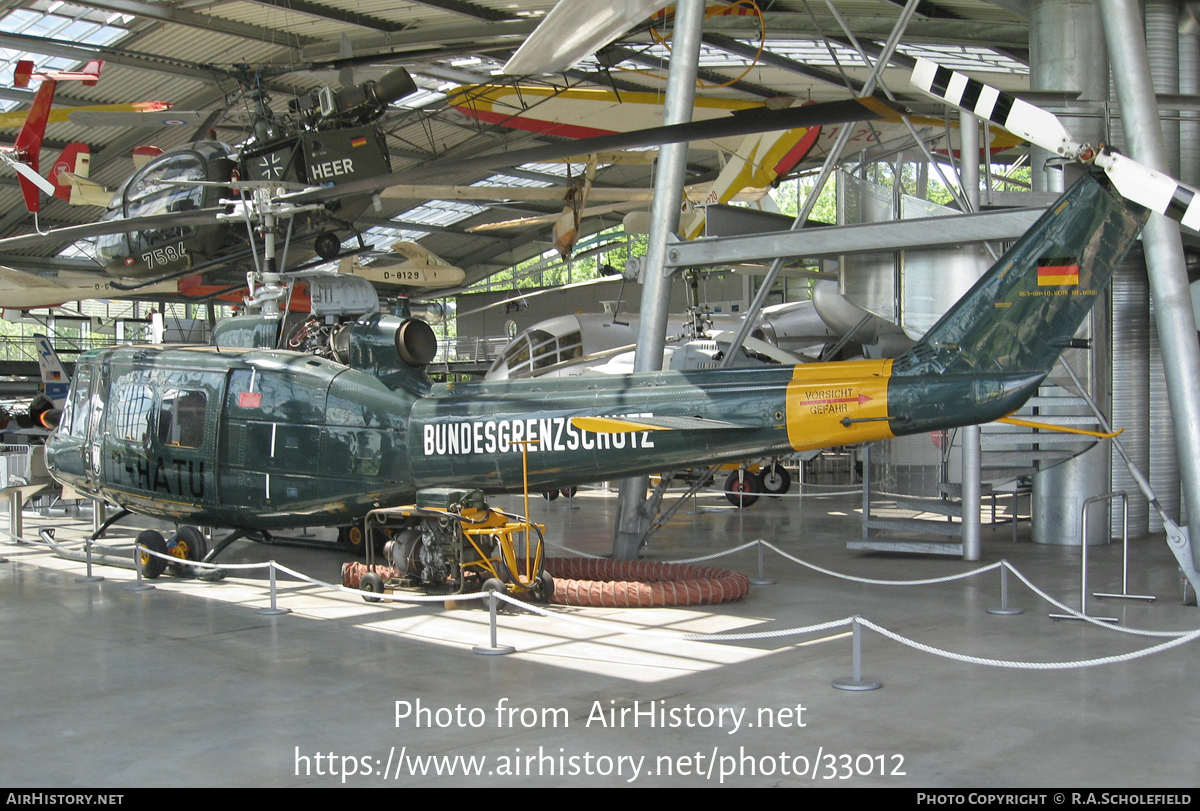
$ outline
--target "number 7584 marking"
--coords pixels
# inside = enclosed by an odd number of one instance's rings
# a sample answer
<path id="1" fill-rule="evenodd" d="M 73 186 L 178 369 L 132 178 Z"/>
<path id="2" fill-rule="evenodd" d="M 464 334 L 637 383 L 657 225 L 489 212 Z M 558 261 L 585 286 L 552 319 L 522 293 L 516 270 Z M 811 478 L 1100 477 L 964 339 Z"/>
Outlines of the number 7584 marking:
<path id="1" fill-rule="evenodd" d="M 156 249 L 142 254 L 141 258 L 146 264 L 148 268 L 153 268 L 156 264 L 160 265 L 185 258 L 186 256 L 183 241 L 175 245 L 171 245 Z"/>

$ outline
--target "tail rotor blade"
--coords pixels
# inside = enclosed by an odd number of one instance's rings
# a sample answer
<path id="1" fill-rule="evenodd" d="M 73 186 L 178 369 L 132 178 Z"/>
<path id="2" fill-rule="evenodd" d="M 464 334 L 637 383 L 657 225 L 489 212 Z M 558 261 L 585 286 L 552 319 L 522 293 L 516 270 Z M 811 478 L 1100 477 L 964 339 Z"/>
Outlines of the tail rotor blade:
<path id="1" fill-rule="evenodd" d="M 1200 192 L 1178 182 L 1169 176 L 1156 171 L 1128 157 L 1114 153 L 1106 153 L 1096 157 L 1096 164 L 1102 167 L 1118 192 L 1124 197 L 1157 213 L 1165 215 L 1194 231 L 1200 231 Z"/>
<path id="2" fill-rule="evenodd" d="M 1093 162 L 1104 170 L 1117 192 L 1130 201 L 1171 218 L 1193 231 L 1200 231 L 1200 192 L 1130 158 L 1108 150 L 1093 151 L 1090 146 L 1078 143 L 1052 113 L 926 59 L 918 59 L 910 82 L 917 90 L 993 122 L 1036 145 L 1070 159 Z"/>
<path id="3" fill-rule="evenodd" d="M 54 196 L 55 186 L 36 171 L 26 164 L 17 159 L 8 159 L 6 155 L 5 163 L 7 163 L 25 179 L 32 183 L 48 195 Z"/>
<path id="4" fill-rule="evenodd" d="M 1071 158 L 1083 157 L 1090 151 L 1089 147 L 1076 141 L 1055 115 L 1009 94 L 970 78 L 964 74 L 950 70 L 920 57 L 910 79 L 912 86 L 922 92 L 985 119 L 1034 144 L 1056 154 Z"/>

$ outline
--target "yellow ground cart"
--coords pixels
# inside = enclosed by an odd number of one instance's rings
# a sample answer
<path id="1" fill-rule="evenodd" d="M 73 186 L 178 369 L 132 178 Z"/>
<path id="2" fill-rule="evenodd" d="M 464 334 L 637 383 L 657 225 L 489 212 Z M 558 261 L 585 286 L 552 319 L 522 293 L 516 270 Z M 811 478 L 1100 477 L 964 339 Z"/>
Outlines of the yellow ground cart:
<path id="1" fill-rule="evenodd" d="M 367 571 L 360 579 L 359 588 L 369 594 L 418 589 L 433 593 L 455 594 L 480 590 L 503 590 L 515 596 L 525 596 L 545 602 L 553 595 L 553 580 L 544 568 L 544 525 L 533 523 L 526 518 L 489 507 L 482 491 L 447 488 L 429 488 L 419 491 L 416 505 L 376 509 L 365 516 Z M 375 564 L 375 551 L 383 538 L 383 565 Z"/>

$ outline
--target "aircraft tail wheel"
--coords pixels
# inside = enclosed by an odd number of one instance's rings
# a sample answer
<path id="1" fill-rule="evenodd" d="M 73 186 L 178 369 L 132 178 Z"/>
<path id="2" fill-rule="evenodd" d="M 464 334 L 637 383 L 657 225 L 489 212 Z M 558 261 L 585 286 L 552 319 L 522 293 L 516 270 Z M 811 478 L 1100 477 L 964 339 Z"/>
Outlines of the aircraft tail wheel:
<path id="1" fill-rule="evenodd" d="M 753 505 L 758 499 L 762 488 L 757 476 L 749 471 L 739 470 L 731 473 L 725 483 L 725 494 L 728 501 L 739 508 L 747 508 Z"/>
<path id="2" fill-rule="evenodd" d="M 183 525 L 178 528 L 169 551 L 170 555 L 179 559 L 194 562 L 201 561 L 207 554 L 207 542 L 203 532 L 195 526 Z M 178 576 L 195 576 L 195 570 L 190 567 L 180 564 L 171 563 L 169 566 L 172 573 Z"/>
<path id="3" fill-rule="evenodd" d="M 314 249 L 321 258 L 325 260 L 331 260 L 337 257 L 340 251 L 341 246 L 341 242 L 333 232 L 324 232 L 316 237 L 314 241 Z"/>
<path id="4" fill-rule="evenodd" d="M 761 471 L 760 476 L 763 491 L 770 496 L 777 496 L 782 495 L 790 491 L 791 483 L 791 475 L 783 466 L 773 462 L 770 466 Z"/>
<path id="5" fill-rule="evenodd" d="M 365 529 L 362 522 L 358 522 L 349 526 L 339 528 L 338 542 L 342 547 L 360 557 L 365 556 Z"/>
<path id="6" fill-rule="evenodd" d="M 155 530 L 143 530 L 136 538 L 136 544 L 158 554 L 169 554 L 164 536 Z M 157 579 L 165 570 L 168 562 L 160 557 L 141 552 L 140 556 L 143 576 L 149 579 Z"/>
<path id="7" fill-rule="evenodd" d="M 361 577 L 359 587 L 360 591 L 367 592 L 363 596 L 364 601 L 371 603 L 377 603 L 381 601 L 379 597 L 367 596 L 370 594 L 382 594 L 384 590 L 384 584 L 382 578 L 376 573 L 372 572 L 368 572 Z"/>

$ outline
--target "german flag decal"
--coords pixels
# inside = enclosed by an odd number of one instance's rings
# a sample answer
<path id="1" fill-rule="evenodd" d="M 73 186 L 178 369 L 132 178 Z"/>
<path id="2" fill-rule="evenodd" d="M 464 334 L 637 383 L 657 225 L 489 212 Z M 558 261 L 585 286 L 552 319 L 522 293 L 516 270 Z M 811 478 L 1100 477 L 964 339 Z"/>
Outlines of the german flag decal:
<path id="1" fill-rule="evenodd" d="M 1044 258 L 1038 260 L 1037 283 L 1039 287 L 1052 286 L 1079 286 L 1079 268 L 1077 259 L 1055 258 Z"/>
<path id="2" fill-rule="evenodd" d="M 351 144 L 352 147 L 361 147 L 367 144 L 367 137 L 359 137 L 352 139 Z"/>

